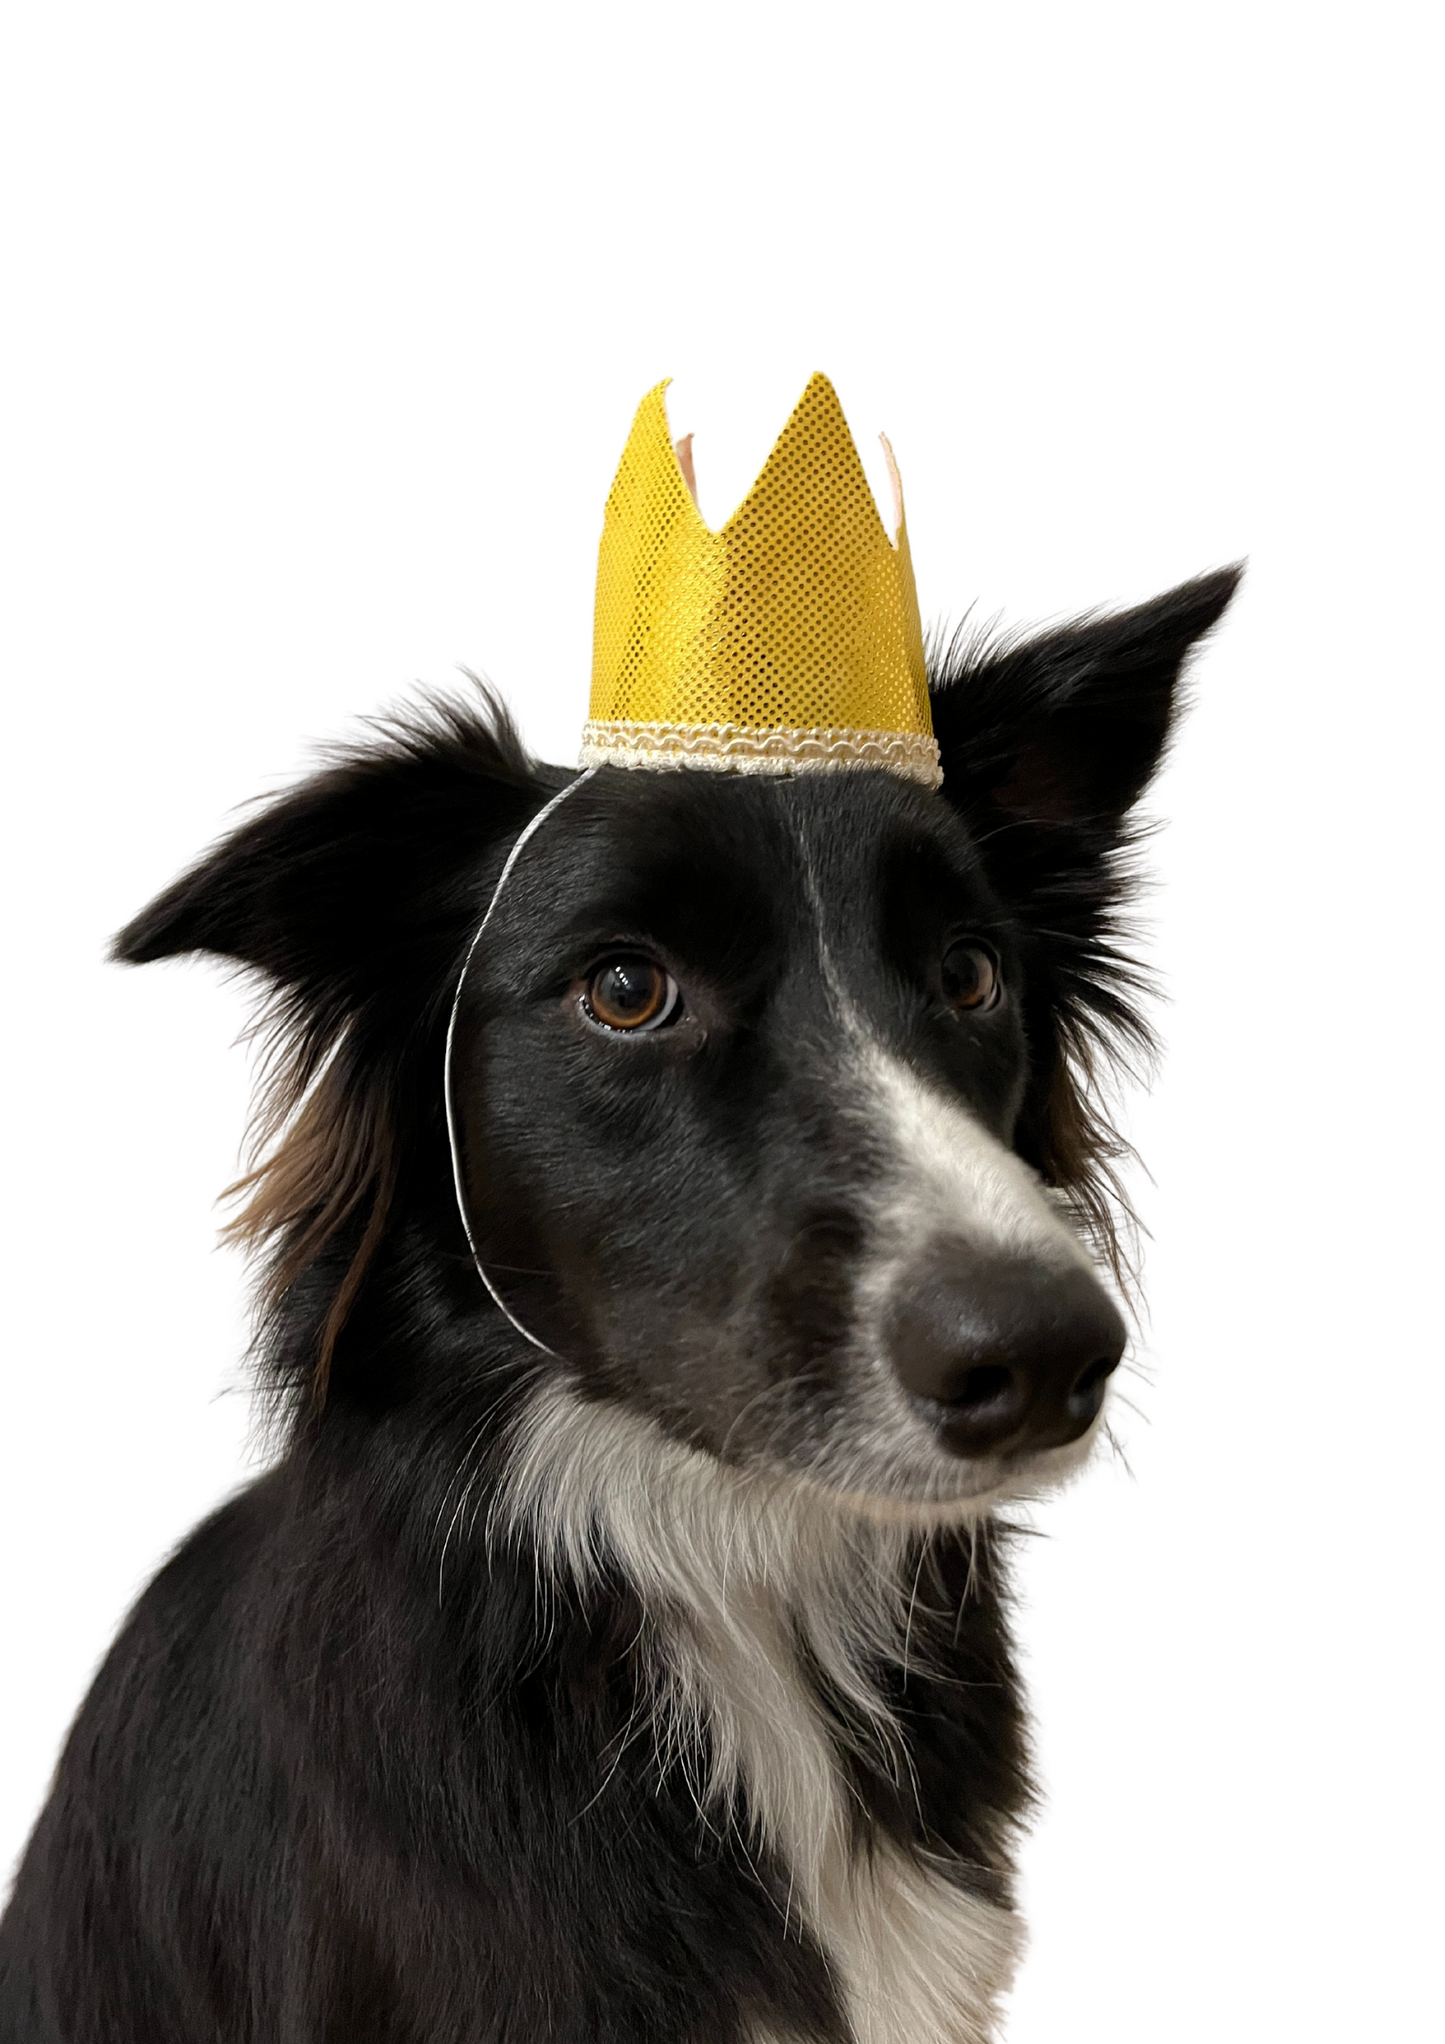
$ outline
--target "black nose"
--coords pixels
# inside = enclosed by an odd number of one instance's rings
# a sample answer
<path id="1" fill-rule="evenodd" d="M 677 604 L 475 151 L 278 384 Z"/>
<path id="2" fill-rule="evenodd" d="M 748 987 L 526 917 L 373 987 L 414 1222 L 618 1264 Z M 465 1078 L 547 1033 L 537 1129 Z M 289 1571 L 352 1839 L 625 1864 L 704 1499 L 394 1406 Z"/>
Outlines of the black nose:
<path id="1" fill-rule="evenodd" d="M 885 1342 L 894 1370 L 906 1389 L 927 1400 L 945 1446 L 962 1455 L 1035 1450 L 1069 1443 L 1085 1433 L 1102 1408 L 1107 1380 L 1121 1359 L 1127 1337 L 1122 1317 L 1099 1282 L 1081 1265 L 1054 1268 L 996 1255 L 984 1256 L 960 1246 L 940 1252 L 900 1285 L 885 1323 Z"/>

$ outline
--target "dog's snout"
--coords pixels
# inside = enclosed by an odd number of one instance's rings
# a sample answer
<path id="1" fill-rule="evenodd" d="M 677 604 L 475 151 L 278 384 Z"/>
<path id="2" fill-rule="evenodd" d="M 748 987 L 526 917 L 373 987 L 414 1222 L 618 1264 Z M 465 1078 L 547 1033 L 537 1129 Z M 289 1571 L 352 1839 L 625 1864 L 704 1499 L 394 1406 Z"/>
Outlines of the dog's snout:
<path id="1" fill-rule="evenodd" d="M 944 1252 L 901 1284 L 884 1326 L 888 1358 L 905 1388 L 927 1402 L 943 1443 L 961 1456 L 1037 1450 L 1078 1440 L 1095 1420 L 1104 1402 L 1107 1380 L 1122 1357 L 1127 1335 L 1121 1315 L 1099 1282 L 1083 1266 L 1051 1267 L 1017 1258 L 986 1256 L 962 1248 Z"/>

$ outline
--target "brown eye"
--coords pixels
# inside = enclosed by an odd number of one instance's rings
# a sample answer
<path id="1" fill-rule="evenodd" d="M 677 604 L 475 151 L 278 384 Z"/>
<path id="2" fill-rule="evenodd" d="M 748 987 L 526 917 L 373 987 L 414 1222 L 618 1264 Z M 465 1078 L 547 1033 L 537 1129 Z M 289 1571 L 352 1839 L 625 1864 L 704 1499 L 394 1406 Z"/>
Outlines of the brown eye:
<path id="1" fill-rule="evenodd" d="M 641 954 L 619 954 L 595 969 L 586 983 L 581 1006 L 590 1021 L 610 1031 L 634 1032 L 657 1028 L 671 1017 L 678 1005 L 680 991 L 671 976 L 653 960 Z"/>
<path id="2" fill-rule="evenodd" d="M 975 1011 L 992 1007 L 998 999 L 1001 985 L 997 961 L 989 948 L 973 939 L 952 943 L 945 952 L 942 964 L 942 981 L 945 997 L 956 1010 Z"/>

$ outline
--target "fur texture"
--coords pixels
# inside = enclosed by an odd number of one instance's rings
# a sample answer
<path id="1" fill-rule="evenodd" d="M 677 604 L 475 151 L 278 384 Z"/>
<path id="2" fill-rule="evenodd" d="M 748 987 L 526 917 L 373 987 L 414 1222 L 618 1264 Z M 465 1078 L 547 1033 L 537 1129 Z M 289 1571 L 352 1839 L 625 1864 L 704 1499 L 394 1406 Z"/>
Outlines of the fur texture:
<path id="1" fill-rule="evenodd" d="M 1165 746 L 1187 651 L 1224 611 L 1237 576 L 1225 571 L 1124 615 L 1087 619 L 1020 644 L 947 648 L 934 662 L 941 796 L 877 773 L 795 779 L 599 772 L 524 847 L 461 987 L 453 1064 L 466 1210 L 489 1278 L 541 1348 L 520 1336 L 481 1284 L 454 1196 L 442 1084 L 447 1023 L 472 940 L 518 832 L 569 776 L 531 762 L 495 705 L 437 705 L 392 724 L 241 826 L 117 939 L 126 961 L 210 952 L 260 976 L 274 1037 L 258 1164 L 233 1233 L 264 1255 L 256 1360 L 278 1439 L 275 1466 L 190 1536 L 142 1597 L 78 1716 L 0 1931 L 2 2044 L 988 2044 L 1020 1944 L 1010 1859 L 1030 1798 L 1022 1709 L 1008 1639 L 1004 1504 L 1062 1481 L 1084 1461 L 1103 1421 L 969 1443 L 899 1375 L 898 1303 L 943 1284 L 963 1320 L 990 1270 L 1040 1289 L 1117 1258 L 1114 1137 L 1093 1087 L 1097 1059 L 1148 1045 L 1119 931 L 1135 805 Z M 600 960 L 642 955 L 680 991 L 664 1028 L 608 1031 L 588 1005 Z M 999 997 L 970 1009 L 948 975 L 960 943 L 997 967 Z"/>

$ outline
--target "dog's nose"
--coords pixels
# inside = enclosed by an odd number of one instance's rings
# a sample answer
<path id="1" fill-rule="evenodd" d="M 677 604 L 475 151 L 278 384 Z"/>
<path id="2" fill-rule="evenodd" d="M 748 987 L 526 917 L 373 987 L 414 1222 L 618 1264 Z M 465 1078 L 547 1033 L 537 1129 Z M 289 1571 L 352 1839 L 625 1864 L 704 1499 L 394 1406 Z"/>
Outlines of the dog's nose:
<path id="1" fill-rule="evenodd" d="M 1035 1450 L 1069 1443 L 1085 1433 L 1103 1406 L 1107 1380 L 1121 1359 L 1127 1337 L 1123 1318 L 1098 1281 L 1083 1266 L 1050 1267 L 959 1248 L 902 1282 L 884 1326 L 890 1363 L 906 1388 L 929 1403 L 943 1443 L 961 1456 Z"/>

